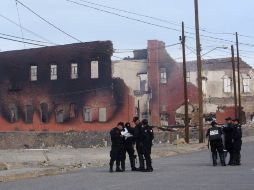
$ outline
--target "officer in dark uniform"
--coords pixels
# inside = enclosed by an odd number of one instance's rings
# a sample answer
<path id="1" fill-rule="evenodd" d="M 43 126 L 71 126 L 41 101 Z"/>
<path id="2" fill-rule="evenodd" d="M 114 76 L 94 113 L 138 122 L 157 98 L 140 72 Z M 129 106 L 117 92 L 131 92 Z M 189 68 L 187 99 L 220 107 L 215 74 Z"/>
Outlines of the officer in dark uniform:
<path id="1" fill-rule="evenodd" d="M 141 141 L 143 146 L 143 150 L 144 156 L 146 163 L 146 172 L 151 172 L 153 171 L 151 155 L 152 142 L 154 138 L 154 135 L 152 127 L 148 125 L 148 121 L 145 119 L 143 120 L 142 121 L 142 128 L 141 132 L 142 136 Z"/>
<path id="2" fill-rule="evenodd" d="M 226 166 L 225 161 L 225 159 L 223 149 L 224 149 L 222 141 L 222 137 L 223 133 L 221 128 L 217 127 L 217 123 L 214 121 L 212 121 L 211 125 L 212 127 L 208 129 L 206 136 L 207 137 L 208 137 L 211 148 L 213 162 L 213 166 L 216 166 L 217 164 L 217 152 L 219 153 L 221 164 L 222 166 Z"/>
<path id="3" fill-rule="evenodd" d="M 125 159 L 121 161 L 121 165 L 123 172 L 125 169 L 125 165 L 126 153 L 128 153 L 131 167 L 132 171 L 136 171 L 137 170 L 135 166 L 135 161 L 136 157 L 134 147 L 135 143 L 134 134 L 134 128 L 131 127 L 130 123 L 126 123 L 121 133 L 124 137 L 124 155 L 123 159 Z"/>
<path id="4" fill-rule="evenodd" d="M 139 118 L 140 117 L 135 116 L 133 119 L 133 121 L 135 125 L 134 131 L 134 135 L 136 146 L 136 148 L 139 160 L 139 166 L 138 170 L 141 171 L 145 171 L 144 162 L 144 151 L 142 141 L 142 124 Z"/>
<path id="5" fill-rule="evenodd" d="M 240 154 L 242 143 L 242 133 L 241 124 L 239 123 L 239 119 L 234 119 L 233 121 L 234 123 L 232 135 L 233 143 L 233 164 L 231 165 L 241 165 L 241 154 Z"/>
<path id="6" fill-rule="evenodd" d="M 228 165 L 231 165 L 233 161 L 233 146 L 232 139 L 233 125 L 231 117 L 229 117 L 224 120 L 226 120 L 226 124 L 224 125 L 222 129 L 223 129 L 223 132 L 225 140 L 224 143 L 225 141 L 225 148 L 229 154 L 230 156 L 229 162 Z"/>
<path id="7" fill-rule="evenodd" d="M 124 126 L 124 123 L 120 122 L 119 122 L 117 126 L 110 131 L 111 141 L 112 142 L 110 154 L 111 159 L 110 160 L 110 172 L 114 172 L 113 171 L 114 162 L 116 161 L 116 172 L 122 172 L 122 170 L 120 168 L 120 163 L 123 158 L 124 154 L 124 145 L 123 143 L 124 139 L 122 135 L 121 136 L 121 132 Z"/>

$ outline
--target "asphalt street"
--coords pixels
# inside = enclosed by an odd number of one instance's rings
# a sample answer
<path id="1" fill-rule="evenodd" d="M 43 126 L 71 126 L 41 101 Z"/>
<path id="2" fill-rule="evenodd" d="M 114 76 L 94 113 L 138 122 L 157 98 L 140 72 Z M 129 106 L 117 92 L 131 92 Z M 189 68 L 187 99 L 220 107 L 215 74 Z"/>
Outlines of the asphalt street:
<path id="1" fill-rule="evenodd" d="M 122 173 L 108 173 L 108 168 L 95 168 L 83 169 L 78 172 L 56 176 L 52 176 L 6 183 L 0 183 L 0 190 L 128 190 L 179 190 L 250 190 L 254 190 L 254 143 L 243 144 L 242 157 L 242 166 L 229 166 L 225 167 L 219 166 L 215 167 L 211 166 L 210 154 L 207 150 L 189 154 L 185 154 L 166 158 L 162 158 L 154 160 L 154 173 L 149 173 L 133 172 L 129 171 Z"/>

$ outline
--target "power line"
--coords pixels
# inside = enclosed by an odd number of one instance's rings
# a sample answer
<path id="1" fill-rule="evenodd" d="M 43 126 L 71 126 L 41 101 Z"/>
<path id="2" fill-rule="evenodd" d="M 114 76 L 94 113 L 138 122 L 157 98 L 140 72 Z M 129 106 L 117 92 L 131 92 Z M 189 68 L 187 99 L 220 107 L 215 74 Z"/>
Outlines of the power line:
<path id="1" fill-rule="evenodd" d="M 163 28 L 175 31 L 180 32 L 180 30 L 173 28 L 156 24 L 149 22 L 139 19 L 123 15 L 113 12 L 97 8 L 98 7 L 95 7 L 81 3 L 70 0 L 64 0 L 74 4 L 82 6 L 96 10 L 102 12 L 117 16 L 128 19 L 129 20 L 140 22 L 145 24 L 155 26 L 161 28 Z"/>
<path id="2" fill-rule="evenodd" d="M 34 32 L 22 26 L 21 26 L 23 30 L 41 39 L 46 41 L 50 44 L 54 45 L 58 45 L 54 43 L 38 34 L 37 34 Z M 0 17 L 13 24 L 17 26 L 18 27 L 20 27 L 19 24 L 18 24 L 12 20 L 3 15 L 0 14 Z"/>
<path id="3" fill-rule="evenodd" d="M 66 32 L 55 25 L 41 16 L 37 13 L 27 6 L 23 4 L 23 3 L 18 0 L 16 0 L 17 2 L 29 11 L 35 15 L 48 24 L 62 33 L 79 42 L 83 42 L 82 41 L 78 39 Z"/>
<path id="4" fill-rule="evenodd" d="M 48 44 L 48 42 L 47 42 L 36 40 L 31 39 L 27 38 L 23 38 L 16 36 L 2 33 L 0 33 L 0 35 L 6 36 L 19 39 L 22 39 L 23 41 L 26 40 L 34 42 L 43 43 Z"/>
<path id="5" fill-rule="evenodd" d="M 0 36 L 0 40 L 1 39 L 17 42 L 22 43 L 33 45 L 34 45 L 42 47 L 45 47 L 45 45 L 38 44 L 36 43 L 23 41 L 9 38 L 3 37 Z"/>
<path id="6" fill-rule="evenodd" d="M 165 19 L 163 19 L 156 17 L 143 14 L 130 11 L 117 8 L 109 6 L 103 5 L 104 4 L 94 3 L 89 1 L 83 0 L 79 0 L 79 1 L 90 4 L 102 7 L 109 9 L 118 11 L 134 15 L 142 17 L 147 18 L 158 21 L 166 23 L 177 26 L 181 27 L 181 23 L 179 22 L 170 21 Z M 212 34 L 225 35 L 231 35 L 235 33 L 223 32 L 213 32 L 206 30 L 208 29 L 201 28 L 200 31 L 201 31 Z M 185 27 L 193 30 L 195 30 L 195 28 L 196 27 L 188 25 L 190 26 L 187 26 Z"/>
<path id="7" fill-rule="evenodd" d="M 122 12 L 139 16 L 152 19 L 155 20 L 167 23 L 172 24 L 176 26 L 181 26 L 181 24 L 179 23 L 174 22 L 159 18 L 137 13 L 125 10 L 112 7 L 103 5 L 102 4 L 94 3 L 93 3 L 89 1 L 83 0 L 79 0 L 79 1 L 94 5 L 110 9 L 115 10 Z M 200 29 L 200 31 L 206 32 L 211 34 L 228 35 L 235 35 L 234 33 L 226 32 L 212 32 L 205 29 Z M 200 35 L 203 37 L 209 38 L 211 39 L 223 41 L 231 43 L 233 43 L 233 41 L 224 39 L 222 38 L 215 37 L 204 35 Z M 240 35 L 246 37 L 254 38 L 253 36 Z M 242 43 L 242 45 L 253 45 L 251 44 L 246 44 Z M 195 29 L 194 27 L 193 27 L 188 27 L 186 28 Z M 93 8 L 87 5 L 83 5 L 91 8 Z M 195 33 L 189 32 L 186 33 L 193 34 Z M 175 29 L 175 30 L 180 31 L 180 30 Z M 78 4 L 80 3 L 75 2 Z M 66 0 L 68 1 L 70 0 Z"/>
<path id="8" fill-rule="evenodd" d="M 113 52 L 116 53 L 130 53 L 137 50 L 155 50 L 167 48 L 171 47 L 182 44 L 180 43 L 173 43 L 175 44 L 171 44 L 155 48 L 150 48 L 136 49 L 113 49 L 117 51 L 117 50 L 120 52 Z"/>
<path id="9" fill-rule="evenodd" d="M 131 20 L 154 26 L 174 31 L 181 32 L 179 29 L 174 28 L 161 25 L 150 22 L 135 18 L 123 15 L 113 12 L 106 10 L 105 10 L 92 6 L 82 3 L 77 2 L 73 0 L 64 0 L 71 3 L 89 8 L 102 12 L 117 16 Z M 234 42 L 234 41 L 217 37 L 205 35 L 201 34 L 200 36 L 204 38 L 209 38 L 204 40 L 212 39 L 210 40 L 223 41 L 231 44 L 236 42 Z M 141 16 L 141 14 L 136 13 L 120 9 L 112 8 L 111 6 L 111 10 L 112 9 L 124 12 L 129 12 L 129 13 Z M 254 47 L 254 44 L 246 43 L 238 43 L 242 45 Z M 90 1 L 90 4 L 93 4 L 98 6 L 105 7 L 109 8 L 110 7 L 102 5 L 95 3 L 91 3 Z M 217 34 L 229 34 L 233 35 L 233 33 L 222 32 L 220 33 L 216 33 Z M 188 34 L 195 35 L 195 33 L 191 32 L 185 32 Z M 80 0 L 80 1 L 88 3 L 88 1 Z M 188 38 L 190 38 L 195 39 L 195 38 L 188 36 Z M 149 17 L 151 16 L 144 15 L 142 16 Z M 209 32 L 211 33 L 215 33 L 215 32 Z"/>
<path id="10" fill-rule="evenodd" d="M 19 11 L 18 6 L 17 0 L 15 0 L 15 3 L 18 17 L 20 29 L 22 38 L 24 41 L 24 36 L 21 22 L 20 15 Z M 25 44 L 24 42 L 24 46 L 25 48 Z"/>

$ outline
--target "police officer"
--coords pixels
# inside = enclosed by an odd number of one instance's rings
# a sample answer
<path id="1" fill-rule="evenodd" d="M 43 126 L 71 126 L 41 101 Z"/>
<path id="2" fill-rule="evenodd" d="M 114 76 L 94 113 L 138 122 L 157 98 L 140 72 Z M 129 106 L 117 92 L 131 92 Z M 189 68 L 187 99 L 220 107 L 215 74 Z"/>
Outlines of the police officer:
<path id="1" fill-rule="evenodd" d="M 116 161 L 116 172 L 121 172 L 124 171 L 120 169 L 120 163 L 123 158 L 124 152 L 124 146 L 123 141 L 124 139 L 122 135 L 121 136 L 121 132 L 124 126 L 124 123 L 120 122 L 119 122 L 117 126 L 110 131 L 111 141 L 112 142 L 110 154 L 110 172 L 114 172 L 113 171 L 114 162 Z"/>
<path id="2" fill-rule="evenodd" d="M 124 155 L 123 159 L 125 159 L 121 161 L 121 165 L 123 172 L 125 169 L 125 165 L 126 153 L 128 153 L 131 167 L 132 171 L 136 171 L 138 169 L 135 166 L 135 161 L 136 157 L 134 147 L 135 143 L 134 134 L 134 128 L 131 127 L 130 123 L 126 123 L 121 133 L 124 137 Z"/>
<path id="3" fill-rule="evenodd" d="M 241 154 L 240 154 L 242 143 L 242 133 L 241 124 L 239 123 L 239 119 L 234 119 L 233 121 L 234 123 L 232 135 L 233 143 L 233 161 L 232 165 L 241 165 Z"/>
<path id="4" fill-rule="evenodd" d="M 230 156 L 229 162 L 228 165 L 231 165 L 233 162 L 233 146 L 232 139 L 233 125 L 231 117 L 229 117 L 224 120 L 226 120 L 226 124 L 224 125 L 222 129 L 223 129 L 224 136 L 225 140 L 225 148 L 229 154 Z"/>
<path id="5" fill-rule="evenodd" d="M 208 129 L 206 136 L 207 137 L 208 137 L 211 148 L 213 162 L 213 166 L 216 166 L 217 164 L 217 152 L 219 153 L 221 164 L 222 166 L 226 166 L 225 161 L 225 159 L 223 149 L 222 137 L 223 133 L 221 128 L 217 127 L 217 123 L 214 121 L 212 121 L 211 124 L 212 127 Z"/>
<path id="6" fill-rule="evenodd" d="M 139 162 L 139 166 L 138 170 L 141 171 L 145 171 L 144 162 L 144 151 L 142 141 L 142 124 L 139 118 L 140 117 L 135 116 L 133 119 L 134 125 L 135 123 L 134 134 L 135 142 L 136 144 L 136 148 L 138 156 Z"/>
<path id="7" fill-rule="evenodd" d="M 152 127 L 148 125 L 148 121 L 145 119 L 143 120 L 142 121 L 142 128 L 141 132 L 142 136 L 141 140 L 143 148 L 144 157 L 146 162 L 146 172 L 153 172 L 152 162 L 151 155 L 152 142 L 154 138 L 154 135 Z"/>

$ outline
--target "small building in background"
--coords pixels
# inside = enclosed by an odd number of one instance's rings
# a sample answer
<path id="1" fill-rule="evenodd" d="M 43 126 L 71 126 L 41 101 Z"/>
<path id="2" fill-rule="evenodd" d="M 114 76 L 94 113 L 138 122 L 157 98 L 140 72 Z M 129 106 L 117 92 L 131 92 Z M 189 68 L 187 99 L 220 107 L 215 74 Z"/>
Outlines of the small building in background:
<path id="1" fill-rule="evenodd" d="M 231 58 L 221 58 L 219 59 L 210 59 L 202 61 L 202 77 L 204 104 L 204 113 L 207 115 L 215 115 L 217 111 L 217 115 L 230 115 L 232 118 L 235 115 L 232 107 L 234 107 L 234 93 L 233 76 L 232 63 Z M 254 111 L 254 75 L 254 71 L 252 67 L 242 60 L 240 60 L 240 78 L 241 98 L 243 114 L 242 118 L 247 118 L 245 119 L 250 120 L 252 115 Z M 195 61 L 187 62 L 187 80 L 196 86 L 197 86 L 197 66 Z M 238 76 L 236 71 L 236 77 L 237 97 L 238 95 Z M 221 119 L 224 116 L 220 116 Z M 237 63 L 237 60 L 234 61 Z"/>

